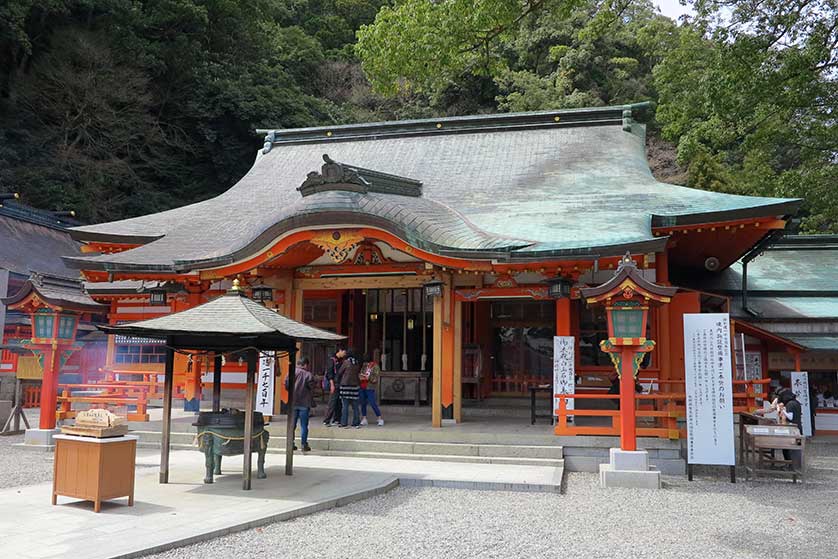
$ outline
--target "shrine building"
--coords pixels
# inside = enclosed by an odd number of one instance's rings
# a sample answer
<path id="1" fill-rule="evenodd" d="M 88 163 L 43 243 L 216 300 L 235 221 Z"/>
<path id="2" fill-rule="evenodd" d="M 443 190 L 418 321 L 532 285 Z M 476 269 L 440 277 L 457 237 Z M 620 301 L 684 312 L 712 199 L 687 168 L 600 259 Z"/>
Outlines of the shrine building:
<path id="1" fill-rule="evenodd" d="M 605 311 L 580 301 L 579 288 L 605 283 L 627 253 L 648 281 L 679 288 L 669 304 L 651 310 L 645 337 L 657 343 L 641 364 L 644 382 L 684 381 L 683 314 L 730 311 L 730 296 L 707 292 L 690 279 L 718 275 L 782 230 L 801 204 L 801 200 L 742 196 L 697 190 L 660 182 L 652 176 L 645 154 L 644 104 L 586 109 L 458 117 L 296 129 L 264 130 L 265 140 L 250 171 L 227 192 L 202 202 L 138 218 L 72 228 L 73 239 L 84 243 L 82 254 L 65 254 L 65 264 L 82 272 L 91 295 L 110 304 L 109 322 L 115 324 L 154 317 L 195 306 L 223 293 L 237 277 L 252 298 L 294 319 L 345 335 L 359 354 L 376 355 L 384 368 L 379 398 L 385 401 L 429 402 L 432 425 L 462 421 L 462 401 L 527 394 L 529 385 L 552 382 L 553 336 L 574 336 L 578 392 L 607 390 L 613 365 L 598 343 L 608 338 Z M 106 368 L 162 372 L 164 353 L 161 341 L 109 337 Z M 794 365 L 806 347 L 737 315 L 732 329 L 766 352 L 786 354 Z M 196 409 L 202 385 L 212 381 L 205 362 L 180 360 L 175 376 L 188 406 Z M 223 379 L 226 388 L 242 385 L 245 365 L 227 359 Z M 312 354 L 316 374 L 326 367 L 327 354 Z M 753 378 L 768 377 L 768 358 L 762 360 Z"/>

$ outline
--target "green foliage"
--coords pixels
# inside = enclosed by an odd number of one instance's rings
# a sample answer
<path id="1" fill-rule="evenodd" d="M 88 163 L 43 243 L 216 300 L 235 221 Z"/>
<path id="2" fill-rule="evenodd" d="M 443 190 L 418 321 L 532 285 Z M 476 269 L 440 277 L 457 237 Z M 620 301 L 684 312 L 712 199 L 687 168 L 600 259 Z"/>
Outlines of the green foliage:
<path id="1" fill-rule="evenodd" d="M 375 87 L 386 94 L 409 90 L 427 93 L 443 113 L 452 111 L 439 101 L 450 90 L 476 80 L 483 82 L 481 106 L 512 111 L 587 106 L 644 100 L 653 96 L 651 74 L 661 42 L 676 29 L 674 22 L 658 15 L 648 1 L 593 0 L 512 2 L 503 1 L 473 2 L 446 1 L 437 3 L 413 0 L 382 9 L 373 24 L 361 28 L 356 49 L 365 71 Z M 439 34 L 438 29 L 453 30 Z"/>
<path id="2" fill-rule="evenodd" d="M 145 214 L 221 193 L 246 172 L 260 143 L 252 129 L 273 126 L 289 127 L 494 111 L 519 111 L 657 101 L 651 130 L 677 145 L 678 169 L 667 143 L 653 137 L 654 163 L 679 180 L 697 188 L 742 194 L 806 198 L 803 227 L 807 231 L 838 231 L 838 128 L 834 124 L 838 95 L 838 0 L 692 0 L 698 16 L 678 24 L 660 15 L 647 0 L 242 0 L 6 0 L 0 4 L 0 186 L 21 191 L 26 201 L 50 209 L 75 209 L 83 219 L 99 221 Z"/>
<path id="3" fill-rule="evenodd" d="M 660 95 L 657 117 L 665 137 L 678 142 L 678 160 L 689 166 L 691 186 L 743 194 L 805 198 L 802 228 L 808 232 L 838 231 L 838 197 L 836 161 L 838 150 L 838 128 L 834 125 L 838 96 L 838 49 L 838 4 L 833 0 L 785 0 L 721 2 L 702 1 L 698 3 L 699 22 L 679 29 L 677 40 L 654 69 L 654 84 Z"/>
<path id="4" fill-rule="evenodd" d="M 335 104 L 324 94 L 322 69 L 331 60 L 346 60 L 357 27 L 375 17 L 380 0 L 158 0 L 147 2 L 129 0 L 9 0 L 0 6 L 0 182 L 4 189 L 19 190 L 26 202 L 50 209 L 75 209 L 82 220 L 109 220 L 152 212 L 209 197 L 226 189 L 246 172 L 260 143 L 252 131 L 257 127 L 273 126 L 290 127 L 344 121 L 362 112 Z"/>
<path id="5" fill-rule="evenodd" d="M 378 90 L 391 94 L 404 89 L 433 93 L 438 93 L 451 82 L 466 74 L 492 77 L 507 67 L 500 47 L 517 34 L 521 22 L 530 15 L 546 11 L 567 14 L 580 0 L 455 0 L 432 2 L 425 0 L 406 0 L 391 7 L 385 6 L 379 11 L 374 24 L 360 27 L 356 49 L 367 75 Z"/>

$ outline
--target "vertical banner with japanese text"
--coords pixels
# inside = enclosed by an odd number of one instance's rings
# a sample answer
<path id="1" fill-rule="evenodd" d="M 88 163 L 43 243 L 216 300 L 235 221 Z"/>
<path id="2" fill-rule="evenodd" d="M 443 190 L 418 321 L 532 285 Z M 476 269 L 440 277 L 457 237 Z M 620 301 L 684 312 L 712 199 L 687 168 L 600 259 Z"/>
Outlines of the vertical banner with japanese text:
<path id="1" fill-rule="evenodd" d="M 791 372 L 791 388 L 801 406 L 801 410 L 804 436 L 808 437 L 812 436 L 812 428 L 811 405 L 808 376 L 808 372 Z"/>
<path id="2" fill-rule="evenodd" d="M 729 315 L 725 313 L 712 314 L 684 314 L 685 372 L 688 451 L 688 464 L 735 465 L 733 415 L 731 345 Z"/>
<path id="3" fill-rule="evenodd" d="M 553 347 L 554 351 L 553 360 L 553 387 L 554 397 L 553 416 L 559 407 L 559 400 L 554 394 L 575 394 L 575 338 L 572 336 L 554 336 L 554 340 Z M 567 401 L 567 409 L 570 410 L 574 409 L 574 399 L 570 397 Z"/>
<path id="4" fill-rule="evenodd" d="M 260 355 L 258 373 L 256 380 L 256 400 L 255 411 L 263 413 L 265 415 L 274 415 L 274 387 L 275 365 L 275 352 L 264 352 Z"/>

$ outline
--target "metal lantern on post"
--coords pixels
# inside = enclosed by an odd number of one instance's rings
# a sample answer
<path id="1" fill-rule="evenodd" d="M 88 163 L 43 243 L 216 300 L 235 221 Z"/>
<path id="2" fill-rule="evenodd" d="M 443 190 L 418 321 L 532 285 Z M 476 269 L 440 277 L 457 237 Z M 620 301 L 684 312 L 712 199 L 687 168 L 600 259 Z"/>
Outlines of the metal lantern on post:
<path id="1" fill-rule="evenodd" d="M 16 294 L 2 301 L 11 309 L 28 313 L 31 317 L 32 331 L 31 340 L 25 343 L 24 347 L 30 350 L 38 357 L 43 369 L 40 412 L 40 430 L 54 430 L 56 419 L 57 387 L 58 374 L 62 366 L 74 351 L 80 349 L 81 345 L 76 343 L 76 335 L 80 319 L 85 315 L 108 312 L 109 306 L 97 303 L 84 293 L 81 282 L 76 279 L 33 273 Z"/>
<path id="2" fill-rule="evenodd" d="M 628 252 L 621 260 L 615 275 L 606 283 L 597 287 L 584 288 L 579 291 L 588 305 L 605 304 L 608 324 L 608 338 L 600 343 L 601 350 L 609 354 L 620 379 L 620 391 L 621 449 L 625 451 L 636 451 L 635 379 L 645 354 L 653 350 L 655 343 L 646 338 L 649 307 L 653 304 L 658 305 L 668 303 L 678 288 L 659 286 L 645 279 Z"/>

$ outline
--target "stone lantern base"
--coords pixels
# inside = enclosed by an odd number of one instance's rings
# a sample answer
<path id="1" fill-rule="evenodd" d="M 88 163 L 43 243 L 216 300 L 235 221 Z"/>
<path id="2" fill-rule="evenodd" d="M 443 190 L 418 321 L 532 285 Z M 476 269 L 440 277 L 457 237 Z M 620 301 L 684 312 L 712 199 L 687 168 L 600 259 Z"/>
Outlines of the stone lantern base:
<path id="1" fill-rule="evenodd" d="M 644 450 L 638 451 L 628 451 L 617 448 L 610 448 L 610 463 L 600 465 L 600 484 L 602 488 L 614 487 L 656 489 L 661 489 L 661 472 L 648 464 L 648 452 Z"/>

